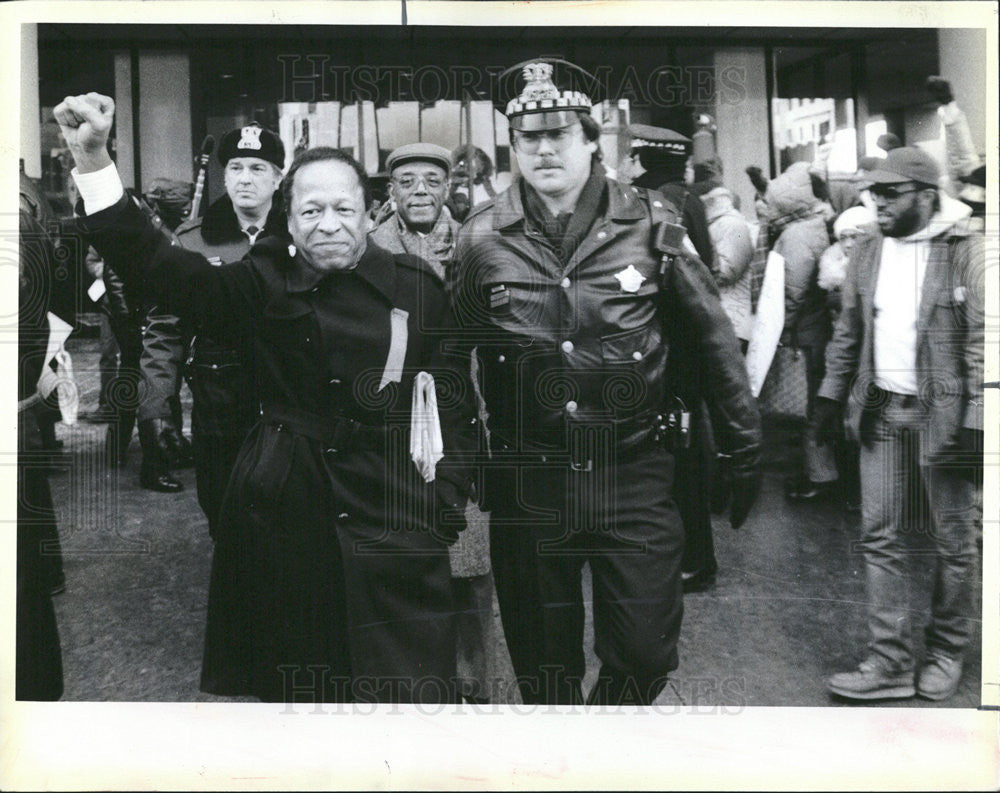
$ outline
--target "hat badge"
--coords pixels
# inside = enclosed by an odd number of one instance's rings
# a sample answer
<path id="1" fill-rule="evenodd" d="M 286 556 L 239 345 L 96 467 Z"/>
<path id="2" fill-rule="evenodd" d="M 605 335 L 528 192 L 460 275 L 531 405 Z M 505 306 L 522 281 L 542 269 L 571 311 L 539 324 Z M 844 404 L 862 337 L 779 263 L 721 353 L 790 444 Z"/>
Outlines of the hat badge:
<path id="1" fill-rule="evenodd" d="M 260 126 L 246 126 L 241 129 L 241 137 L 237 145 L 237 149 L 243 149 L 260 150 L 261 146 L 260 137 L 263 130 Z"/>
<path id="2" fill-rule="evenodd" d="M 553 68 L 551 64 L 540 62 L 526 65 L 522 73 L 526 83 L 520 97 L 521 102 L 536 101 L 546 99 L 558 99 L 560 95 L 552 80 Z"/>

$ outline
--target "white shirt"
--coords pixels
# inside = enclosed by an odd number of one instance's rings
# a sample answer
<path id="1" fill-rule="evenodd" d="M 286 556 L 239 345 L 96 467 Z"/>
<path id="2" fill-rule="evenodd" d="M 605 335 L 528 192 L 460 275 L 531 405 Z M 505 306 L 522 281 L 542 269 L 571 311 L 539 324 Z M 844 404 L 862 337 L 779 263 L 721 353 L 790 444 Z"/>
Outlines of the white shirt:
<path id="1" fill-rule="evenodd" d="M 901 394 L 916 395 L 918 391 L 916 370 L 917 320 L 930 246 L 928 239 L 893 238 L 887 236 L 883 241 L 881 260 L 874 298 L 874 360 L 876 385 L 885 390 Z"/>

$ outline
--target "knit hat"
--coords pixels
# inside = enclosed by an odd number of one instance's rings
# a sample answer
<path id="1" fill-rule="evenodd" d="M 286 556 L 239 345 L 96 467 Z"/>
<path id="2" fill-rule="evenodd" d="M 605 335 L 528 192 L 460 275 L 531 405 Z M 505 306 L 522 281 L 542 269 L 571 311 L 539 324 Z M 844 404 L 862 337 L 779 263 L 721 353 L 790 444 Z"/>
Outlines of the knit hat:
<path id="1" fill-rule="evenodd" d="M 833 227 L 834 235 L 839 238 L 842 233 L 850 231 L 868 233 L 873 230 L 876 218 L 869 208 L 862 206 L 854 206 L 841 213 L 834 222 Z"/>

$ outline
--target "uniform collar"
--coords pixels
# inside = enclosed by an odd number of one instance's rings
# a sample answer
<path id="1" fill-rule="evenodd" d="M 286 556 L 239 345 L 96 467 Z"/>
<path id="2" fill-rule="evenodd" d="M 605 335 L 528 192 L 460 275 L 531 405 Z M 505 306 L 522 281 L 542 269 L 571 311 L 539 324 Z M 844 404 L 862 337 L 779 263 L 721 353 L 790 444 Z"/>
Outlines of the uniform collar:
<path id="1" fill-rule="evenodd" d="M 525 211 L 521 195 L 521 182 L 524 177 L 517 177 L 508 189 L 496 197 L 494 207 L 493 229 L 499 230 L 524 221 Z M 608 191 L 608 214 L 611 219 L 626 221 L 637 220 L 643 217 L 645 213 L 636 196 L 635 192 L 627 188 L 615 180 L 605 178 Z"/>
<path id="2" fill-rule="evenodd" d="M 395 293 L 396 266 L 393 255 L 388 251 L 376 245 L 368 238 L 366 249 L 356 267 L 349 271 L 336 271 L 326 274 L 318 272 L 305 263 L 300 253 L 296 253 L 294 264 L 286 279 L 286 290 L 290 293 L 301 293 L 309 291 L 316 286 L 326 277 L 334 277 L 351 273 L 357 274 L 375 288 L 388 300 L 392 303 Z"/>

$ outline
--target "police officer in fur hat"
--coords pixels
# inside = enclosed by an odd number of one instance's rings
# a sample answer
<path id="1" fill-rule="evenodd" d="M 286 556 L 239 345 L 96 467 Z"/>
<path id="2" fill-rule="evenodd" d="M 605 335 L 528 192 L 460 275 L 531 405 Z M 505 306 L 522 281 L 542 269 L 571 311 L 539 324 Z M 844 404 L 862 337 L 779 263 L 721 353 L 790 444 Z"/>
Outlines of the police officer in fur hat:
<path id="1" fill-rule="evenodd" d="M 143 407 L 144 416 L 160 423 L 168 423 L 190 346 L 190 361 L 187 372 L 193 396 L 192 425 L 198 498 L 214 536 L 222 495 L 242 439 L 256 420 L 259 408 L 249 374 L 239 360 L 238 353 L 199 333 L 189 345 L 192 329 L 182 328 L 176 316 L 156 312 L 150 319 L 143 340 L 143 370 L 152 394 Z M 255 123 L 229 131 L 221 140 L 216 154 L 224 170 L 226 193 L 209 206 L 202 217 L 189 219 L 174 231 L 181 247 L 204 254 L 215 265 L 239 260 L 257 240 L 270 236 L 288 237 L 279 187 L 286 153 L 279 136 Z"/>

